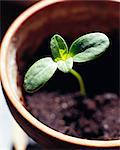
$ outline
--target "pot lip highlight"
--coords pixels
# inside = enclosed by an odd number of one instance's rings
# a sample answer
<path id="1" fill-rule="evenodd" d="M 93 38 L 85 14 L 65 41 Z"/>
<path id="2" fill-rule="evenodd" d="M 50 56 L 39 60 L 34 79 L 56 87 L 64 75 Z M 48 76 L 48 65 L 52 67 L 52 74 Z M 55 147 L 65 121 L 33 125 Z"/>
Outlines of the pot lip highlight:
<path id="1" fill-rule="evenodd" d="M 7 74 L 7 50 L 13 36 L 16 32 L 22 25 L 22 23 L 28 19 L 38 11 L 43 9 L 47 8 L 47 6 L 57 3 L 65 2 L 68 0 L 53 0 L 48 2 L 47 0 L 45 0 L 38 2 L 30 7 L 19 16 L 12 24 L 9 28 L 5 35 L 1 45 L 0 62 L 0 73 L 2 84 L 7 95 L 9 99 L 9 100 L 21 115 L 31 124 L 36 128 L 39 130 L 52 137 L 62 141 L 77 145 L 85 146 L 98 147 L 116 147 L 120 146 L 120 140 L 106 140 L 108 141 L 102 140 L 91 140 L 74 137 L 67 135 L 63 134 L 48 127 L 39 121 L 28 112 L 21 103 L 20 104 L 19 98 L 14 89 L 11 88 Z M 113 1 L 111 0 L 106 2 L 112 2 L 119 3 L 119 0 L 117 1 L 118 0 Z M 103 3 L 105 2 L 103 1 L 102 1 Z"/>

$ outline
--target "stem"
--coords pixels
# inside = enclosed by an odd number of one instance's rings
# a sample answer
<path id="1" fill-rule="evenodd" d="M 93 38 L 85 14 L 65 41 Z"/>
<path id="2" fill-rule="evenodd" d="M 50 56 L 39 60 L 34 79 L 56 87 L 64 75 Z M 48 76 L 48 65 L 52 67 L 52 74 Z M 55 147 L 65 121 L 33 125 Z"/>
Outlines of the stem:
<path id="1" fill-rule="evenodd" d="M 86 92 L 83 80 L 80 74 L 73 69 L 70 69 L 69 71 L 72 75 L 76 77 L 79 83 L 80 89 L 80 93 L 84 96 L 86 96 Z"/>

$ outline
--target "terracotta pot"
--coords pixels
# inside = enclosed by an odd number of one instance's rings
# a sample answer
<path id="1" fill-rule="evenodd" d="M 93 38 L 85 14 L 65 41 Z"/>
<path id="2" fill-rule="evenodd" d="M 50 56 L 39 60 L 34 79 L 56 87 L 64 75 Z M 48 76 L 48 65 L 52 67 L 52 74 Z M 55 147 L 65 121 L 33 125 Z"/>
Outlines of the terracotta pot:
<path id="1" fill-rule="evenodd" d="M 106 34 L 111 32 L 114 30 L 118 30 L 119 26 L 119 15 L 118 10 L 119 6 L 119 2 L 107 1 L 79 1 L 59 0 L 55 0 L 49 1 L 45 0 L 37 3 L 31 7 L 19 16 L 10 27 L 7 32 L 2 42 L 1 49 L 1 78 L 3 87 L 7 102 L 12 114 L 21 127 L 25 130 L 26 133 L 30 136 L 36 141 L 45 147 L 52 148 L 79 148 L 81 147 L 88 148 L 92 147 L 92 149 L 107 148 L 116 147 L 120 146 L 120 140 L 112 140 L 106 141 L 81 139 L 63 134 L 52 129 L 43 124 L 31 115 L 25 108 L 23 104 L 21 88 L 17 86 L 17 81 L 18 69 L 20 70 L 25 63 L 26 56 L 30 58 L 33 56 L 38 47 L 46 37 L 55 33 L 60 33 L 65 36 L 74 38 L 85 33 L 96 31 L 100 31 L 106 33 Z M 18 61 L 16 63 L 16 56 Z"/>

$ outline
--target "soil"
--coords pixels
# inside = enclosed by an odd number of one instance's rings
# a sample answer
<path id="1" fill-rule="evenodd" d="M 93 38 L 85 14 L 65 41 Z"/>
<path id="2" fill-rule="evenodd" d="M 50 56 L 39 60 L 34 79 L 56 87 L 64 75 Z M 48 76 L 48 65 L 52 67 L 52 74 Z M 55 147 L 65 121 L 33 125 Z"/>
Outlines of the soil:
<path id="1" fill-rule="evenodd" d="M 119 103 L 120 98 L 115 94 L 111 93 L 107 93 L 100 95 L 98 95 L 93 98 L 89 98 L 80 96 L 79 92 L 76 93 L 60 95 L 58 92 L 48 93 L 50 92 L 39 92 L 31 95 L 26 95 L 26 102 L 27 108 L 31 113 L 34 116 L 43 123 L 52 128 L 63 133 L 67 134 L 72 136 L 85 138 L 90 139 L 102 139 L 106 140 L 115 139 L 119 139 L 120 137 L 120 120 L 119 113 L 120 115 Z"/>

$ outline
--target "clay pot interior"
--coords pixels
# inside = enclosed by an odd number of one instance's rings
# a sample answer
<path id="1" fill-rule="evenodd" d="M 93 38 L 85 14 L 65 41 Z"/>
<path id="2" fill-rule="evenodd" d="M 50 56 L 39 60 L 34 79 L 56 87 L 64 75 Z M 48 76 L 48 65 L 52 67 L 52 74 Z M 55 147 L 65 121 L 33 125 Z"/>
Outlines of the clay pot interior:
<path id="1" fill-rule="evenodd" d="M 107 2 L 103 7 L 101 2 L 101 7 L 95 2 L 95 7 L 89 3 L 90 6 L 88 8 L 84 3 L 80 2 L 80 7 L 78 4 L 79 2 L 73 2 L 75 3 L 70 2 L 66 3 L 62 2 L 64 3 L 59 3 L 59 5 L 55 4 L 42 11 L 38 12 L 31 17 L 25 22 L 23 23 L 22 27 L 16 34 L 13 38 L 12 44 L 17 51 L 15 53 L 19 74 L 23 76 L 19 76 L 18 85 L 22 88 L 23 78 L 25 72 L 31 64 L 40 58 L 47 56 L 51 56 L 51 53 L 49 45 L 50 40 L 51 36 L 57 33 L 63 36 L 68 42 L 69 46 L 74 39 L 86 33 L 93 32 L 102 32 L 106 34 L 110 39 L 111 44 L 109 50 L 100 58 L 94 61 L 80 65 L 79 64 L 75 65 L 76 69 L 80 72 L 84 78 L 87 90 L 89 95 L 94 95 L 97 93 L 101 93 L 107 91 L 118 92 L 118 38 L 119 34 L 118 29 L 117 15 L 112 6 L 107 7 Z M 79 88 L 77 84 L 76 80 L 69 75 L 65 75 L 58 71 L 54 77 L 54 78 L 49 81 L 49 83 L 44 86 L 41 90 L 49 90 L 47 91 L 55 90 L 59 90 L 62 92 L 68 92 L 75 91 Z M 109 21 L 109 26 L 107 25 Z"/>

